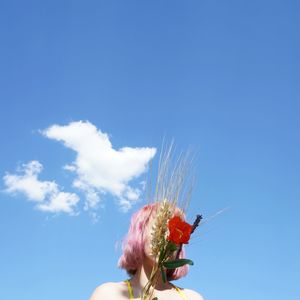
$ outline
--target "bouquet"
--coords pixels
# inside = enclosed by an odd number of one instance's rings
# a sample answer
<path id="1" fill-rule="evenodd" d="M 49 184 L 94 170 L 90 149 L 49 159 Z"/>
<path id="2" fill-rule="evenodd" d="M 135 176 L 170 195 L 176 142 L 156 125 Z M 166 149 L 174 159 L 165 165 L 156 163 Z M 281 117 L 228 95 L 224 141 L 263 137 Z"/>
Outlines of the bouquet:
<path id="1" fill-rule="evenodd" d="M 157 297 L 152 298 L 156 283 L 160 275 L 165 283 L 167 280 L 167 274 L 171 274 L 176 268 L 181 267 L 187 264 L 193 265 L 193 261 L 189 259 L 180 259 L 179 255 L 182 248 L 183 244 L 188 244 L 191 235 L 198 226 L 203 216 L 198 215 L 192 225 L 184 221 L 181 216 L 176 215 L 172 217 L 171 209 L 172 204 L 165 199 L 162 203 L 154 224 L 151 235 L 152 235 L 151 243 L 153 255 L 157 258 L 155 266 L 153 268 L 148 282 L 143 289 L 142 294 L 142 300 L 146 300 L 150 299 L 154 300 L 158 300 Z"/>

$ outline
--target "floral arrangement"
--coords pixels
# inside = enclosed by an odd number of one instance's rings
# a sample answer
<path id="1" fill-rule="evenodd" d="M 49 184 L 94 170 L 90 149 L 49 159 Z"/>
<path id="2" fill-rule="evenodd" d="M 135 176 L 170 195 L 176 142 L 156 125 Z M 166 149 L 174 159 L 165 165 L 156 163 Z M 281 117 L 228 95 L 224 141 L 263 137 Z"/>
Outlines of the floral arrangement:
<path id="1" fill-rule="evenodd" d="M 158 300 L 157 297 L 153 298 L 152 297 L 156 283 L 160 275 L 161 275 L 163 282 L 167 282 L 167 276 L 166 272 L 169 270 L 174 270 L 179 267 L 186 265 L 186 264 L 193 265 L 193 261 L 189 259 L 180 259 L 179 254 L 183 245 L 189 243 L 190 237 L 198 226 L 203 216 L 198 215 L 192 225 L 184 221 L 181 216 L 176 215 L 172 217 L 171 203 L 165 200 L 164 200 L 157 215 L 152 231 L 152 238 L 151 243 L 153 255 L 158 258 L 152 272 L 149 280 L 142 292 L 142 299 L 145 300 L 149 299 Z"/>

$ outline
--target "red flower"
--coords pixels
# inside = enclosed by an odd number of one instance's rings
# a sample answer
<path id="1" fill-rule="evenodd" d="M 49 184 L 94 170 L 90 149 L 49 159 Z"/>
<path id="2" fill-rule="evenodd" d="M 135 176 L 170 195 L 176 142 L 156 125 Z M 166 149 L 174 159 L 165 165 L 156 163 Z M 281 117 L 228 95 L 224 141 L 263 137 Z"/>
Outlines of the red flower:
<path id="1" fill-rule="evenodd" d="M 174 217 L 170 219 L 168 223 L 169 235 L 167 238 L 170 241 L 175 243 L 176 244 L 188 244 L 190 237 L 192 229 L 192 225 L 189 224 L 183 221 L 182 220 L 179 216 L 174 216 Z"/>

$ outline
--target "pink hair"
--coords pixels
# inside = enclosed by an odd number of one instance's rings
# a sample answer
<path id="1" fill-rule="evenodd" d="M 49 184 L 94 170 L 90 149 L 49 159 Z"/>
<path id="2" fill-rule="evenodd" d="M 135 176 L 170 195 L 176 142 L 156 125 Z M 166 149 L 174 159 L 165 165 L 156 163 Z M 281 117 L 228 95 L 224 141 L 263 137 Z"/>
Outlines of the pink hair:
<path id="1" fill-rule="evenodd" d="M 157 212 L 160 203 L 154 203 L 146 205 L 136 212 L 132 216 L 130 225 L 128 233 L 122 247 L 123 253 L 120 258 L 118 262 L 119 267 L 126 270 L 129 275 L 134 275 L 139 267 L 142 265 L 145 256 L 144 251 L 145 239 L 144 232 L 148 224 L 151 217 Z M 175 280 L 180 278 L 186 275 L 189 268 L 187 264 L 183 266 L 178 268 L 173 272 L 167 272 L 168 280 Z M 179 258 L 185 258 L 185 252 L 183 247 L 179 254 Z M 180 209 L 176 207 L 175 212 L 176 215 L 180 213 Z"/>

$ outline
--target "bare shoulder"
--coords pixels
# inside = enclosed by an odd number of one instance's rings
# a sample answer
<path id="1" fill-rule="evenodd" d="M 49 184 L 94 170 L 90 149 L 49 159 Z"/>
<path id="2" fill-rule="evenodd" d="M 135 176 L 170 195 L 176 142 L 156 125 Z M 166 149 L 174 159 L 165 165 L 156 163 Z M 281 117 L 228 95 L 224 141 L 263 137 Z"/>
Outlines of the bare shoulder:
<path id="1" fill-rule="evenodd" d="M 107 282 L 96 287 L 90 299 L 90 300 L 94 300 L 113 299 L 119 300 L 125 299 L 124 295 L 125 297 L 126 286 L 124 282 Z"/>
<path id="2" fill-rule="evenodd" d="M 189 289 L 185 289 L 183 290 L 185 294 L 189 300 L 204 300 L 203 296 L 197 292 L 193 290 Z"/>

